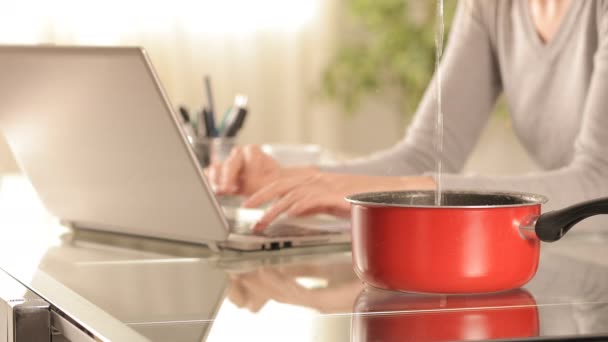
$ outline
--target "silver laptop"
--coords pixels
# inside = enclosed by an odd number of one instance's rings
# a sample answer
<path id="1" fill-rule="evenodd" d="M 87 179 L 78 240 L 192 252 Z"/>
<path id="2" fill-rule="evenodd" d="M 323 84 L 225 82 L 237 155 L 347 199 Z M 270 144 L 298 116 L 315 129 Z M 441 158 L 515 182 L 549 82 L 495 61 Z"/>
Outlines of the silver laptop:
<path id="1" fill-rule="evenodd" d="M 245 250 L 276 249 L 288 247 L 349 242 L 350 236 L 345 221 L 316 218 L 277 222 L 263 235 L 254 235 L 248 227 L 247 217 L 255 214 L 237 209 L 229 210 L 237 226 L 231 226 L 205 178 L 187 141 L 176 116 L 144 50 L 132 47 L 0 46 L 0 126 L 20 167 L 30 180 L 48 210 L 75 228 L 100 230 L 205 244 L 213 249 L 230 248 Z"/>

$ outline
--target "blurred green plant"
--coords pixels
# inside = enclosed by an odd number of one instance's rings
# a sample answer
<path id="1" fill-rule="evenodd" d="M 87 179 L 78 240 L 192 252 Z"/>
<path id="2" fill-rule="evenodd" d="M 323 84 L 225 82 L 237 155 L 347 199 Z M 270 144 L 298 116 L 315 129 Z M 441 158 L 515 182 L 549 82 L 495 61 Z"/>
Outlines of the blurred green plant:
<path id="1" fill-rule="evenodd" d="M 351 32 L 341 43 L 334 58 L 325 70 L 323 76 L 322 92 L 331 99 L 337 100 L 348 113 L 353 113 L 365 97 L 385 90 L 396 91 L 398 95 L 397 100 L 405 115 L 413 113 L 421 98 L 432 76 L 435 66 L 436 1 L 426 0 L 346 0 L 348 25 L 347 30 Z M 444 6 L 446 35 L 450 28 L 457 0 L 446 0 Z"/>

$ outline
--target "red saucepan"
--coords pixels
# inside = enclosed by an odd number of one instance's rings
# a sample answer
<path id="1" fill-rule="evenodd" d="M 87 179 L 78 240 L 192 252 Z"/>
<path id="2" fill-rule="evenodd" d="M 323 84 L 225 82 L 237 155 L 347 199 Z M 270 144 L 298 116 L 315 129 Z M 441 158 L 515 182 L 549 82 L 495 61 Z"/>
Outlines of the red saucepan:
<path id="1" fill-rule="evenodd" d="M 538 265 L 540 241 L 552 242 L 558 240 L 574 225 L 585 218 L 599 214 L 608 214 L 608 198 L 585 202 L 563 209 L 541 214 L 541 204 L 547 200 L 543 196 L 521 193 L 447 192 L 442 193 L 442 206 L 434 206 L 434 191 L 403 191 L 359 194 L 347 197 L 351 205 L 353 263 L 355 271 L 362 280 L 375 287 L 400 291 L 449 294 L 494 292 L 517 288 L 525 284 L 534 276 Z"/>

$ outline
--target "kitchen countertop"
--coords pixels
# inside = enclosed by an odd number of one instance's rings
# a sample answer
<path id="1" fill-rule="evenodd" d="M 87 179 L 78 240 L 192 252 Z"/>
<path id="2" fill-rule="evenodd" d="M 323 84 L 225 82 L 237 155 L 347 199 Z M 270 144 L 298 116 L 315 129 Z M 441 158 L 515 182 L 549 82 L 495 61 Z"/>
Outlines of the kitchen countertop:
<path id="1" fill-rule="evenodd" d="M 0 225 L 4 233 L 0 243 L 0 268 L 43 298 L 101 340 L 124 341 L 229 341 L 246 339 L 250 341 L 408 341 L 468 340 L 498 338 L 578 338 L 586 336 L 608 336 L 608 233 L 571 233 L 560 242 L 543 245 L 538 273 L 524 288 L 499 294 L 453 296 L 398 293 L 369 288 L 360 282 L 352 270 L 348 246 L 310 248 L 273 252 L 240 253 L 227 251 L 217 255 L 202 246 L 88 231 L 74 231 L 61 225 L 41 207 L 31 189 L 25 190 L 17 178 L 4 178 L 0 190 Z"/>

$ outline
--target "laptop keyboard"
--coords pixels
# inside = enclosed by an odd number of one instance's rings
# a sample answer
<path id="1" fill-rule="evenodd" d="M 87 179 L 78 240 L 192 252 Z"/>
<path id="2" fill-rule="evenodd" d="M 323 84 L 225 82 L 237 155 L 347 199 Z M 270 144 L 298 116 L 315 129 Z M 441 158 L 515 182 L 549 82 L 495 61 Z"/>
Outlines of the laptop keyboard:
<path id="1" fill-rule="evenodd" d="M 281 219 L 276 221 L 261 232 L 254 232 L 252 229 L 253 225 L 263 216 L 263 210 L 255 209 L 247 209 L 231 207 L 223 207 L 224 212 L 228 221 L 232 233 L 243 235 L 249 235 L 269 237 L 292 237 L 315 236 L 341 233 L 348 229 L 349 225 L 342 220 L 330 219 L 326 218 L 322 219 L 319 217 L 312 219 L 301 218 Z"/>
<path id="2" fill-rule="evenodd" d="M 261 232 L 256 232 L 251 229 L 253 223 L 247 222 L 240 222 L 232 220 L 228 220 L 233 233 L 243 235 L 252 235 L 268 237 L 296 237 L 322 235 L 332 234 L 332 232 L 289 225 L 283 224 L 277 224 L 271 225 Z"/>

